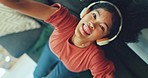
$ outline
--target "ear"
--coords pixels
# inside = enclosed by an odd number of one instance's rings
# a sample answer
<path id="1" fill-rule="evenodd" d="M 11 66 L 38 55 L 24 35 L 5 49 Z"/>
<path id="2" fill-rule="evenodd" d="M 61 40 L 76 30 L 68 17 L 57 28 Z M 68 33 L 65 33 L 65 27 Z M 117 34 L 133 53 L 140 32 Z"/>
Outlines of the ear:
<path id="1" fill-rule="evenodd" d="M 86 8 L 85 8 L 81 11 L 80 16 L 80 18 L 83 18 L 85 15 L 89 13 L 90 9 Z"/>
<path id="2" fill-rule="evenodd" d="M 96 40 L 97 45 L 102 46 L 108 44 L 110 42 L 108 38 L 101 38 L 103 39 Z"/>

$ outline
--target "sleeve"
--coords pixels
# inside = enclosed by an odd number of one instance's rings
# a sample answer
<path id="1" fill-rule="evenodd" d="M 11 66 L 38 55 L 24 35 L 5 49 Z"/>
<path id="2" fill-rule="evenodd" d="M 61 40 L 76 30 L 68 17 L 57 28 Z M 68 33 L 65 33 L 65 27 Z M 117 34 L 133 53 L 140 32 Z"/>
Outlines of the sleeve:
<path id="1" fill-rule="evenodd" d="M 58 7 L 59 9 L 49 16 L 49 18 L 45 20 L 44 21 L 51 24 L 51 25 L 55 27 L 55 29 L 59 29 L 63 30 L 69 28 L 69 26 L 73 26 L 73 24 L 74 24 L 78 21 L 76 17 L 74 15 L 70 14 L 69 10 L 60 4 L 58 3 L 51 5 L 54 7 Z"/>
<path id="2" fill-rule="evenodd" d="M 93 78 L 114 78 L 114 73 L 115 69 L 114 65 L 111 61 L 106 58 L 105 59 L 103 52 L 101 55 L 97 53 L 98 54 L 95 54 L 91 61 L 90 68 L 90 70 L 93 76 Z"/>

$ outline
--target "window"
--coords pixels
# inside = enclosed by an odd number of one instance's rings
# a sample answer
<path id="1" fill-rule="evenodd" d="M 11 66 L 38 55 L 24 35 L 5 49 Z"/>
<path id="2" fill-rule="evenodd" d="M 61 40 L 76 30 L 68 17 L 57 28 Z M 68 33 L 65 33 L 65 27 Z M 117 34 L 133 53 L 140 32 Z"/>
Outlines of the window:
<path id="1" fill-rule="evenodd" d="M 127 43 L 127 44 L 139 57 L 148 64 L 148 27 L 147 29 L 143 29 L 141 32 L 143 33 L 140 35 L 139 36 L 139 42 L 135 43 Z"/>

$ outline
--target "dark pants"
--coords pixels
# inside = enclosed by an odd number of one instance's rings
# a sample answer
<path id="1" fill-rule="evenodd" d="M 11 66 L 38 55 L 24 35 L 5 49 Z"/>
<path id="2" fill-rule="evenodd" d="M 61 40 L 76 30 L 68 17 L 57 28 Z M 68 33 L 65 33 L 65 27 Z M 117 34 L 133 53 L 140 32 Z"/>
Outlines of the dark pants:
<path id="1" fill-rule="evenodd" d="M 46 45 L 45 46 L 43 50 L 42 54 L 39 59 L 38 64 L 34 72 L 34 78 L 43 78 L 41 77 L 50 78 L 73 78 L 79 75 L 77 74 L 79 73 L 69 71 L 57 57 L 57 56 L 54 55 L 49 48 L 48 44 Z"/>

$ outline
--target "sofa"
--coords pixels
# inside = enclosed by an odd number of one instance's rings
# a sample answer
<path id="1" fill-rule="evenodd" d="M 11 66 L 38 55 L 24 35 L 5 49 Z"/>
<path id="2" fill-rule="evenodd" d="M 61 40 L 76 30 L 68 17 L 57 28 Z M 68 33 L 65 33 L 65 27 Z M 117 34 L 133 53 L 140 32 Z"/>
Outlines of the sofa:
<path id="1" fill-rule="evenodd" d="M 51 33 L 52 33 L 53 29 L 50 24 L 48 24 L 41 20 L 32 18 L 36 21 L 41 25 L 41 27 L 36 29 L 25 31 L 17 33 L 9 34 L 5 36 L 0 37 L 0 45 L 1 45 L 7 49 L 10 53 L 13 56 L 17 58 L 21 56 L 23 53 L 27 53 L 35 62 L 37 62 L 42 52 L 43 46 L 47 43 Z M 147 64 L 140 59 L 126 44 L 124 40 L 121 40 L 121 38 L 118 38 L 112 42 L 108 45 L 102 47 L 105 51 L 105 53 L 106 57 L 114 62 L 116 68 L 115 77 L 116 78 L 148 78 L 147 74 L 148 68 Z M 37 0 L 37 1 L 50 5 L 54 3 L 60 3 L 64 6 L 68 8 L 72 14 L 73 14 L 79 18 L 79 15 L 82 9 L 90 3 L 98 0 Z M 112 2 L 115 4 L 122 10 L 123 14 L 125 14 L 125 10 L 132 4 L 133 0 L 107 0 Z M 86 72 L 82 72 L 78 78 L 92 78 L 92 76 L 90 73 L 90 71 L 84 71 Z M 133 1 L 137 1 L 139 0 L 135 0 Z M 144 4 L 146 3 L 141 2 Z"/>

